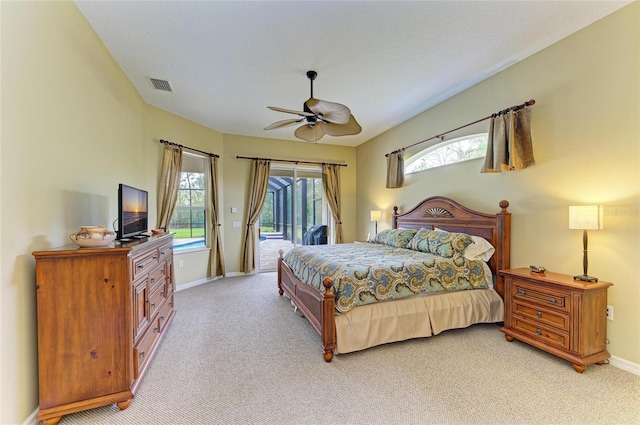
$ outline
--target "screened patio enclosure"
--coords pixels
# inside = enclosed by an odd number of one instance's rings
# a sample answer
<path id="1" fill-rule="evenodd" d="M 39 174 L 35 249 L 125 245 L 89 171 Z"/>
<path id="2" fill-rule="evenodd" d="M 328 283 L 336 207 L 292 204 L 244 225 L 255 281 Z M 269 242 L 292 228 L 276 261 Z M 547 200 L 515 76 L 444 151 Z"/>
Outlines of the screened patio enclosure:
<path id="1" fill-rule="evenodd" d="M 314 226 L 323 224 L 323 191 L 321 178 L 298 177 L 295 189 L 295 202 L 294 198 L 293 177 L 287 177 L 271 176 L 269 179 L 268 190 L 261 213 L 259 226 L 260 230 L 261 240 L 270 239 L 282 239 L 291 241 L 297 244 L 303 244 L 303 235 Z"/>

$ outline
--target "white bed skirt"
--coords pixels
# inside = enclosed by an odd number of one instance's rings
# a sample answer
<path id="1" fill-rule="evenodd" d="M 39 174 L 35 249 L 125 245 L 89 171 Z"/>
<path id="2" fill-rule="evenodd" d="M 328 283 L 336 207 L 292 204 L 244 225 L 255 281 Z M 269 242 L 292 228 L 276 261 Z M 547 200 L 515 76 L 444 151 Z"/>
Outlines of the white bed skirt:
<path id="1" fill-rule="evenodd" d="M 387 343 L 432 336 L 449 329 L 463 328 L 478 323 L 491 323 L 503 321 L 504 308 L 503 301 L 494 289 L 480 289 L 420 296 L 371 304 L 354 308 L 345 313 L 336 315 L 336 336 L 337 342 L 336 353 L 348 353 Z"/>

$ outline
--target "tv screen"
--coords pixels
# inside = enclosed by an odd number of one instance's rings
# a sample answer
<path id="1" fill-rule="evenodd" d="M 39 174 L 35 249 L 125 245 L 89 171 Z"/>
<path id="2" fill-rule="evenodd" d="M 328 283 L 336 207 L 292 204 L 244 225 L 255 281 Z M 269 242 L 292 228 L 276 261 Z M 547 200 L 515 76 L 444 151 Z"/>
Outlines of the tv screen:
<path id="1" fill-rule="evenodd" d="M 136 236 L 148 230 L 148 195 L 147 191 L 135 188 L 124 184 L 119 185 L 118 199 L 119 203 L 118 214 L 118 239 L 124 239 Z"/>

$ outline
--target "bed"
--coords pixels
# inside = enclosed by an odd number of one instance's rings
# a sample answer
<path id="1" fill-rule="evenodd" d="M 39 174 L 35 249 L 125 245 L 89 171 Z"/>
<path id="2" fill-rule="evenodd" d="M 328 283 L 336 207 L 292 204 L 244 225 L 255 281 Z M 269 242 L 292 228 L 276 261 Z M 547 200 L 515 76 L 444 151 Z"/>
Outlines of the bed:
<path id="1" fill-rule="evenodd" d="M 334 268 L 326 258 L 321 272 L 310 272 L 308 266 L 298 264 L 302 249 L 285 258 L 281 250 L 278 262 L 278 287 L 280 295 L 286 295 L 294 306 L 309 322 L 321 340 L 324 360 L 329 363 L 335 354 L 348 353 L 387 343 L 432 336 L 448 329 L 467 327 L 477 323 L 502 322 L 503 316 L 504 281 L 497 271 L 510 267 L 510 214 L 507 210 L 509 201 L 499 201 L 500 211 L 495 215 L 472 210 L 446 197 L 437 196 L 425 199 L 408 212 L 400 214 L 395 206 L 391 225 L 396 234 L 411 232 L 433 235 L 431 231 L 461 235 L 487 241 L 495 250 L 483 265 L 482 274 L 488 285 L 475 282 L 469 276 L 459 279 L 466 288 L 455 288 L 450 291 L 422 292 L 408 284 L 414 278 L 404 274 L 401 279 L 406 280 L 397 292 L 412 293 L 407 296 L 400 295 L 396 298 L 388 296 L 388 291 L 364 290 L 365 295 L 353 296 L 353 286 L 346 299 L 336 288 L 345 288 L 347 280 L 344 272 L 334 281 L 326 270 Z M 364 243 L 318 246 L 311 249 L 340 250 L 350 253 L 372 248 L 378 244 Z M 394 268 L 394 274 L 407 273 Z M 348 255 L 343 252 L 331 254 L 337 256 Z M 391 254 L 386 252 L 381 255 L 387 259 Z M 450 266 L 437 266 L 442 270 Z M 406 259 L 396 260 L 403 264 Z"/>

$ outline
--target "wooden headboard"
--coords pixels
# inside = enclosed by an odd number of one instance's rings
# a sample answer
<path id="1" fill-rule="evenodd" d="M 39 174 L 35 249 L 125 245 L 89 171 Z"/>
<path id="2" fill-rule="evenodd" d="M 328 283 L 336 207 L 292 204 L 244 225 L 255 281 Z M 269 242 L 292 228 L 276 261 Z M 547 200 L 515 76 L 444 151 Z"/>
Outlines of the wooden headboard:
<path id="1" fill-rule="evenodd" d="M 408 212 L 398 215 L 398 207 L 394 205 L 393 222 L 393 228 L 417 229 L 422 228 L 432 229 L 436 227 L 451 232 L 459 232 L 484 238 L 492 244 L 496 250 L 489 262 L 489 266 L 495 278 L 495 289 L 504 299 L 504 281 L 497 271 L 510 268 L 510 235 L 511 213 L 507 211 L 510 202 L 503 200 L 498 205 L 502 209 L 496 214 L 487 214 L 469 209 L 448 198 L 440 196 L 436 196 L 425 199 Z"/>

